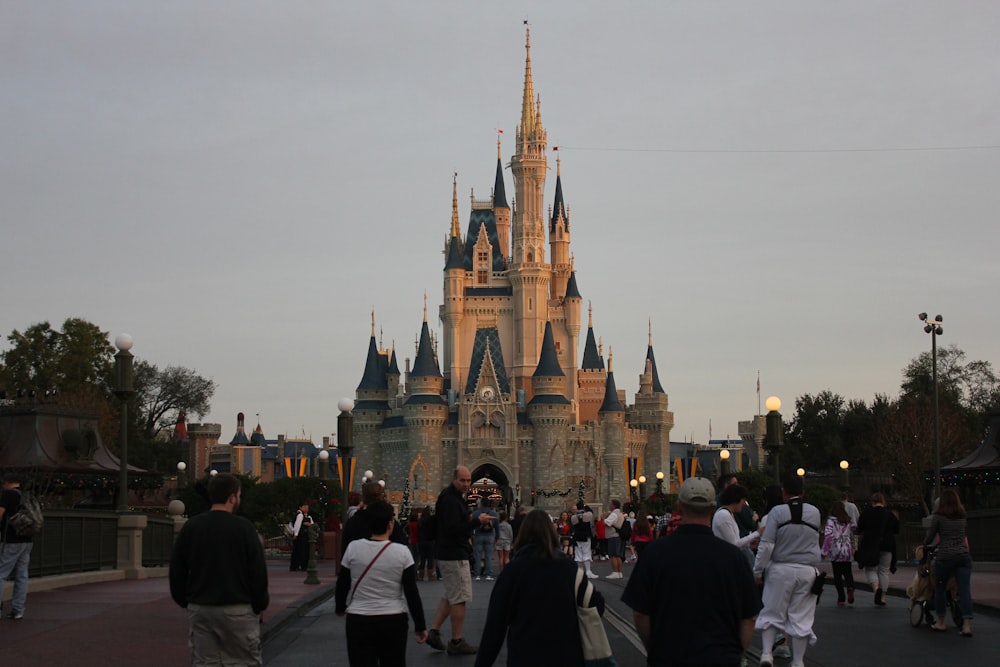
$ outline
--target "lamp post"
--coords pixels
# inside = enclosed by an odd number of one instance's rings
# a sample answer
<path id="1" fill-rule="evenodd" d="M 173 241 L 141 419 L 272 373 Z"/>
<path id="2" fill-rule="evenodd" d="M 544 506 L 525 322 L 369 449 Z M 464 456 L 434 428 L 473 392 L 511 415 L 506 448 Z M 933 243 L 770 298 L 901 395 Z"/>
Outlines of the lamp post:
<path id="1" fill-rule="evenodd" d="M 186 479 L 186 470 L 187 464 L 183 461 L 177 463 L 178 479 L 178 486 L 184 486 Z"/>
<path id="2" fill-rule="evenodd" d="M 932 372 L 933 394 L 933 416 L 934 426 L 933 441 L 935 466 L 934 471 L 934 498 L 932 504 L 934 499 L 939 499 L 941 494 L 940 454 L 939 431 L 939 409 L 936 351 L 936 337 L 943 334 L 943 317 L 939 314 L 932 320 L 928 318 L 927 313 L 920 313 L 918 317 L 920 321 L 925 322 L 924 331 L 932 336 Z"/>
<path id="3" fill-rule="evenodd" d="M 639 483 L 637 479 L 634 478 L 629 481 L 630 489 L 630 493 L 634 504 L 637 500 L 637 491 Z"/>
<path id="4" fill-rule="evenodd" d="M 773 464 L 776 481 L 780 482 L 779 450 L 783 444 L 783 430 L 782 417 L 779 411 L 782 404 L 780 399 L 774 395 L 766 399 L 765 403 L 768 413 L 766 416 L 766 432 L 764 446 L 768 451 Z"/>
<path id="5" fill-rule="evenodd" d="M 646 496 L 645 486 L 647 479 L 645 475 L 641 475 L 638 477 L 639 487 L 639 496 L 640 500 L 644 500 Z"/>
<path id="6" fill-rule="evenodd" d="M 319 477 L 324 480 L 328 478 L 328 469 L 330 453 L 327 449 L 323 449 L 318 453 L 319 467 Z"/>
<path id="7" fill-rule="evenodd" d="M 804 478 L 806 474 L 806 470 L 802 467 L 798 467 L 796 471 L 796 475 L 804 482 Z"/>
<path id="8" fill-rule="evenodd" d="M 721 474 L 724 475 L 728 474 L 729 470 L 729 463 L 730 453 L 728 449 L 722 448 L 719 453 L 721 464 Z"/>
<path id="9" fill-rule="evenodd" d="M 850 491 L 849 474 L 849 462 L 846 460 L 840 460 L 839 467 L 844 471 L 844 487 L 845 491 Z"/>
<path id="10" fill-rule="evenodd" d="M 121 402 L 120 411 L 120 427 L 119 440 L 120 444 L 119 461 L 119 487 L 117 507 L 117 511 L 123 513 L 128 511 L 128 464 L 127 445 L 128 439 L 128 400 L 134 392 L 132 381 L 134 359 L 130 351 L 133 345 L 133 339 L 128 333 L 122 333 L 115 338 L 115 346 L 119 350 L 115 357 L 116 386 L 114 392 Z"/>
<path id="11" fill-rule="evenodd" d="M 661 470 L 656 473 L 656 491 L 658 496 L 662 501 L 663 490 L 663 486 L 664 474 Z"/>
<path id="12" fill-rule="evenodd" d="M 209 473 L 211 477 L 216 477 L 214 476 L 218 475 L 218 471 L 214 468 L 210 470 Z"/>
<path id="13" fill-rule="evenodd" d="M 346 525 L 348 517 L 348 498 L 352 483 L 354 462 L 352 457 L 353 445 L 352 441 L 353 427 L 353 413 L 354 401 L 349 398 L 342 398 L 338 403 L 339 414 L 337 419 L 338 429 L 338 449 L 340 456 L 339 462 L 342 503 L 342 525 Z"/>

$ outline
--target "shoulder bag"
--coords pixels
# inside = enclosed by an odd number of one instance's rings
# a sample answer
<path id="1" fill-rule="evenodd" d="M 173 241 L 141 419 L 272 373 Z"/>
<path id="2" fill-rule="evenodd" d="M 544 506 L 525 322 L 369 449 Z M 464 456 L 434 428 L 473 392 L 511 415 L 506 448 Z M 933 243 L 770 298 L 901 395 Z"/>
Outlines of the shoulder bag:
<path id="1" fill-rule="evenodd" d="M 617 664 L 613 656 L 598 608 L 589 607 L 590 601 L 593 591 L 593 587 L 590 581 L 584 578 L 583 569 L 577 568 L 575 583 L 576 601 L 576 608 L 583 652 L 585 667 L 616 667 Z"/>

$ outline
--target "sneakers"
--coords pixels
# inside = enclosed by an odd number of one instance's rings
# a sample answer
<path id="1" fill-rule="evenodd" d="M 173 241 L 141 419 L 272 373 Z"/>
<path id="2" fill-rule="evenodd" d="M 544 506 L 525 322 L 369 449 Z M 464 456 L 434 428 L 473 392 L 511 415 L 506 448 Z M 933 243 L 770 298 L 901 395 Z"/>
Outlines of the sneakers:
<path id="1" fill-rule="evenodd" d="M 490 576 L 486 576 L 485 579 L 487 581 L 494 581 L 495 579 L 494 577 Z"/>
<path id="2" fill-rule="evenodd" d="M 587 571 L 589 572 L 586 572 L 586 576 L 591 579 L 594 579 L 599 578 L 599 575 L 591 571 Z"/>
<path id="3" fill-rule="evenodd" d="M 773 667 L 773 656 L 770 654 L 762 653 L 758 663 L 759 667 Z"/>
<path id="4" fill-rule="evenodd" d="M 441 638 L 440 631 L 433 629 L 429 629 L 426 644 L 437 650 L 445 651 L 446 648 Z"/>
<path id="5" fill-rule="evenodd" d="M 773 653 L 774 657 L 779 658 L 788 659 L 792 657 L 790 648 L 786 645 L 782 645 L 774 649 Z"/>
<path id="6" fill-rule="evenodd" d="M 447 653 L 450 655 L 469 655 L 477 653 L 478 647 L 469 645 L 463 638 L 459 640 L 451 640 L 447 646 Z"/>
<path id="7" fill-rule="evenodd" d="M 13 620 L 21 620 L 25 617 L 23 612 L 16 612 L 16 611 L 11 613 L 8 617 L 9 618 Z"/>
<path id="8" fill-rule="evenodd" d="M 613 572 L 605 577 L 607 578 L 605 579 L 622 579 L 624 575 L 620 572 Z"/>
<path id="9" fill-rule="evenodd" d="M 474 579 L 476 581 L 481 581 L 482 579 L 482 577 L 480 576 L 475 576 Z"/>
<path id="10" fill-rule="evenodd" d="M 853 587 L 849 587 L 847 590 L 847 600 L 849 604 L 853 604 L 855 596 L 854 595 L 855 592 Z"/>

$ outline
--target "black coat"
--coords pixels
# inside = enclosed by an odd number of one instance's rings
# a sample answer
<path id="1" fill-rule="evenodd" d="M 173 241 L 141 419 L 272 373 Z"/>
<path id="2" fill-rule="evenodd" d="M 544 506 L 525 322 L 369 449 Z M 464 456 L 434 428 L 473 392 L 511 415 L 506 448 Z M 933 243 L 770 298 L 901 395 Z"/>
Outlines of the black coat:
<path id="1" fill-rule="evenodd" d="M 899 521 L 893 513 L 884 507 L 872 506 L 862 512 L 859 518 L 856 532 L 861 535 L 855 559 L 861 567 L 873 567 L 879 564 L 880 552 L 889 552 L 893 554 L 893 561 L 895 561 L 896 546 L 895 537 L 899 530 Z"/>

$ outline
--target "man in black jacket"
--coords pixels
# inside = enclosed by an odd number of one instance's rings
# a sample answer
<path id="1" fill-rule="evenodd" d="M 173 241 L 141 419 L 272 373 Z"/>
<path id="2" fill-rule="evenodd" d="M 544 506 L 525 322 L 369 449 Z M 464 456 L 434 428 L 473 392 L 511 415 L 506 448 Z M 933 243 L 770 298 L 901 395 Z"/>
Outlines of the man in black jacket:
<path id="1" fill-rule="evenodd" d="M 468 644 L 462 637 L 467 602 L 472 599 L 471 571 L 469 567 L 470 547 L 469 540 L 474 527 L 492 520 L 487 513 L 472 517 L 464 496 L 471 486 L 471 472 L 466 466 L 458 466 L 454 471 L 452 483 L 441 492 L 436 502 L 435 517 L 435 558 L 442 576 L 445 594 L 440 600 L 432 627 L 428 633 L 427 644 L 438 650 L 446 650 L 450 654 L 475 654 L 478 648 Z M 446 646 L 440 635 L 440 628 L 450 617 L 452 630 L 452 639 Z"/>
<path id="2" fill-rule="evenodd" d="M 241 490 L 239 478 L 223 473 L 213 477 L 207 485 L 211 510 L 191 517 L 178 534 L 169 568 L 170 595 L 178 605 L 188 609 L 190 628 L 189 641 L 193 664 L 223 664 L 262 665 L 259 615 L 269 604 L 267 569 L 262 545 L 256 530 L 248 519 L 234 515 L 240 505 Z"/>

